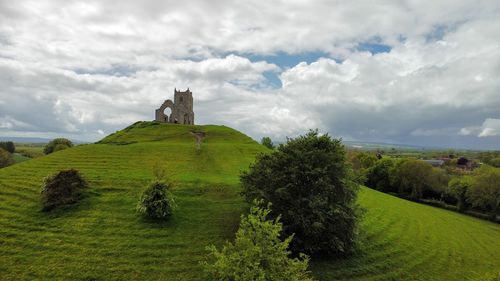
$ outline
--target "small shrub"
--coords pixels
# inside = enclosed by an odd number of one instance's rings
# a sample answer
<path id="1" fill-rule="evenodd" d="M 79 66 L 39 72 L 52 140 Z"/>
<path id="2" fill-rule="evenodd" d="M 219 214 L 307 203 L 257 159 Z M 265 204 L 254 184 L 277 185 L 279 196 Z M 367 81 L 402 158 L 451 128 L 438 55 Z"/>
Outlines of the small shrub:
<path id="1" fill-rule="evenodd" d="M 73 147 L 73 143 L 69 140 L 64 138 L 57 138 L 51 141 L 45 146 L 44 151 L 45 154 L 50 154 L 54 152 L 68 148 Z"/>
<path id="2" fill-rule="evenodd" d="M 0 148 L 0 168 L 3 168 L 11 165 L 14 164 L 14 161 L 11 154 L 7 151 L 2 148 Z"/>
<path id="3" fill-rule="evenodd" d="M 223 281 L 238 280 L 276 280 L 309 281 L 313 280 L 307 270 L 309 258 L 301 253 L 298 258 L 290 258 L 291 253 L 288 249 L 289 245 L 293 238 L 293 235 L 286 238 L 282 241 L 280 237 L 282 229 L 282 225 L 279 217 L 274 220 L 268 220 L 267 217 L 271 211 L 269 208 L 263 209 L 253 205 L 248 216 L 241 216 L 240 226 L 237 232 L 234 243 L 226 242 L 221 251 L 217 250 L 213 245 L 207 248 L 210 251 L 209 260 L 203 263 L 205 271 L 209 276 L 209 280 L 219 280 Z"/>
<path id="4" fill-rule="evenodd" d="M 170 191 L 172 187 L 172 183 L 164 180 L 154 180 L 143 193 L 141 197 L 137 206 L 137 211 L 142 214 L 148 217 L 156 219 L 167 219 L 171 215 L 173 210 L 175 207 L 175 202 L 173 196 Z"/>
<path id="5" fill-rule="evenodd" d="M 60 206 L 76 203 L 82 198 L 83 191 L 88 185 L 87 183 L 78 170 L 72 169 L 61 171 L 53 175 L 46 177 L 43 184 L 42 195 L 43 210 L 48 211 Z"/>

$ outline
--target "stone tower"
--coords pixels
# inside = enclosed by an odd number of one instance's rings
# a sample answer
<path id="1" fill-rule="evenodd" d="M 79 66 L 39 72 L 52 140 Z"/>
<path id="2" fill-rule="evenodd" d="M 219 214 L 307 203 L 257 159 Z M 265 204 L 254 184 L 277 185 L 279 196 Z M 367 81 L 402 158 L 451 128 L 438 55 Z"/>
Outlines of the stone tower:
<path id="1" fill-rule="evenodd" d="M 193 98 L 192 93 L 189 88 L 185 91 L 179 91 L 176 89 L 174 89 L 174 103 L 171 99 L 164 101 L 164 102 L 159 109 L 156 110 L 155 121 L 169 123 L 187 124 L 194 125 Z M 170 115 L 166 114 L 165 111 L 168 107 L 171 111 Z"/>

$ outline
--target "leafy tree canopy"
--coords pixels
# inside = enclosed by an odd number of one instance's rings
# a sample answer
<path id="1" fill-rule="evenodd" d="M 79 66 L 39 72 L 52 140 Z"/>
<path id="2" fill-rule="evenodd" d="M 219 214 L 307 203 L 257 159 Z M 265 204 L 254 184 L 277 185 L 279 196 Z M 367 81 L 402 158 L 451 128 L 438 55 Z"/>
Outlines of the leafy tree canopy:
<path id="1" fill-rule="evenodd" d="M 12 154 L 13 153 L 14 153 L 16 149 L 15 150 L 15 145 L 12 141 L 8 141 L 6 142 L 0 142 L 0 148 L 2 148 Z"/>
<path id="2" fill-rule="evenodd" d="M 292 250 L 296 252 L 304 252 L 308 254 L 317 254 L 324 253 L 341 255 L 350 252 L 353 248 L 356 234 L 356 224 L 359 212 L 355 202 L 359 186 L 352 181 L 352 174 L 346 162 L 345 150 L 340 140 L 334 139 L 327 135 L 319 135 L 317 129 L 294 139 L 288 139 L 287 143 L 279 146 L 273 153 L 260 155 L 248 171 L 241 174 L 241 181 L 244 189 L 243 193 L 248 202 L 261 198 L 266 203 L 272 203 L 272 211 L 271 216 L 274 220 L 281 214 L 284 236 L 296 235 L 291 244 Z"/>
<path id="3" fill-rule="evenodd" d="M 500 210 L 500 169 L 489 166 L 483 166 L 475 171 L 475 174 L 471 185 L 467 192 L 468 201 L 474 206 L 490 210 L 493 217 L 497 215 Z"/>
<path id="4" fill-rule="evenodd" d="M 229 281 L 236 280 L 246 281 L 259 280 L 270 280 L 313 281 L 307 269 L 309 260 L 307 256 L 301 254 L 299 258 L 290 258 L 291 252 L 287 249 L 294 236 L 288 236 L 282 241 L 280 238 L 282 227 L 279 216 L 274 221 L 267 218 L 271 211 L 269 208 L 262 208 L 255 206 L 252 207 L 248 216 L 242 216 L 239 229 L 238 229 L 234 243 L 227 242 L 220 251 L 214 246 L 207 247 L 210 252 L 208 260 L 203 263 L 205 269 L 211 280 Z"/>
<path id="5" fill-rule="evenodd" d="M 11 154 L 7 151 L 2 148 L 0 148 L 0 168 L 3 168 L 11 165 L 14 164 L 14 161 Z"/>
<path id="6" fill-rule="evenodd" d="M 44 153 L 46 154 L 50 154 L 54 152 L 68 148 L 73 147 L 73 143 L 69 140 L 64 138 L 56 138 L 48 143 L 44 148 Z"/>
<path id="7" fill-rule="evenodd" d="M 275 146 L 272 141 L 270 137 L 263 137 L 261 141 L 261 144 L 265 146 L 270 149 L 274 149 L 275 147 Z"/>

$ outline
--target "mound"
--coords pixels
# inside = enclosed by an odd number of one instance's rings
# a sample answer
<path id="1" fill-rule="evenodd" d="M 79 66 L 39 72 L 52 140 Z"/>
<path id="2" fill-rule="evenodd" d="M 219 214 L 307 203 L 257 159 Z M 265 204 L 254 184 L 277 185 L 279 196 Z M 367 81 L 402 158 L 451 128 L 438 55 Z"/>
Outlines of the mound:
<path id="1" fill-rule="evenodd" d="M 267 151 L 264 147 L 238 131 L 222 126 L 187 126 L 141 122 L 105 138 L 97 144 L 79 146 L 25 162 L 0 170 L 0 275 L 2 280 L 36 279 L 109 280 L 119 279 L 136 280 L 195 280 L 200 278 L 199 261 L 206 255 L 205 247 L 212 243 L 219 245 L 223 241 L 232 237 L 239 222 L 239 215 L 245 209 L 239 194 L 239 171 L 248 167 L 257 153 Z M 178 208 L 174 216 L 166 223 L 149 222 L 136 214 L 135 209 L 140 194 L 152 177 L 152 168 L 156 163 L 163 163 L 178 187 L 173 192 L 177 198 Z M 43 178 L 59 169 L 74 168 L 80 170 L 89 182 L 90 195 L 77 205 L 47 214 L 41 212 L 40 192 Z M 204 131 L 205 135 L 200 150 L 196 149 L 196 140 L 190 131 Z"/>
<path id="2" fill-rule="evenodd" d="M 222 126 L 194 126 L 139 122 L 105 138 L 96 144 L 79 146 L 25 162 L 0 170 L 0 275 L 3 280 L 59 279 L 84 280 L 202 280 L 200 262 L 204 257 L 206 244 L 220 245 L 233 236 L 245 205 L 239 193 L 239 171 L 248 167 L 258 153 L 268 150 L 238 131 Z M 500 267 L 500 227 L 494 224 L 442 210 L 409 202 L 364 188 L 359 201 L 367 210 L 361 229 L 361 253 L 346 261 L 316 261 L 311 265 L 315 275 L 322 280 L 342 279 L 349 280 L 397 280 L 401 279 L 444 280 L 464 280 L 493 272 Z M 140 194 L 152 177 L 152 168 L 156 163 L 163 163 L 178 186 L 173 192 L 177 198 L 178 209 L 168 222 L 160 223 L 146 220 L 136 214 L 135 207 Z M 59 169 L 78 168 L 89 182 L 89 195 L 77 205 L 47 213 L 41 212 L 40 186 L 44 177 Z M 200 150 L 192 132 L 203 133 Z"/>

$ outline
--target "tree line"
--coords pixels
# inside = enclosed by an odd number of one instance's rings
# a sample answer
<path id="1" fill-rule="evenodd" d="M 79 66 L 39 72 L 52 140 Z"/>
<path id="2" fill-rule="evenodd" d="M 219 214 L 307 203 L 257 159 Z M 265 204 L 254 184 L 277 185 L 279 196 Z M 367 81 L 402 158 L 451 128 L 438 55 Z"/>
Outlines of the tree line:
<path id="1" fill-rule="evenodd" d="M 500 169 L 486 164 L 472 171 L 456 169 L 446 169 L 435 167 L 424 161 L 413 158 L 399 158 L 383 157 L 378 159 L 373 152 L 357 152 L 349 158 L 359 182 L 369 187 L 383 192 L 390 193 L 413 200 L 436 200 L 447 204 L 456 206 L 456 210 L 463 212 L 471 210 L 487 214 L 494 220 L 500 211 L 500 176 Z"/>

